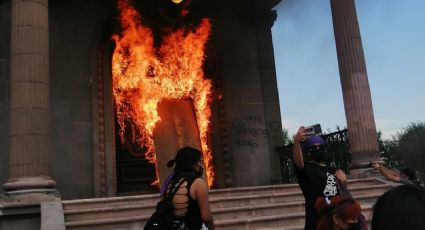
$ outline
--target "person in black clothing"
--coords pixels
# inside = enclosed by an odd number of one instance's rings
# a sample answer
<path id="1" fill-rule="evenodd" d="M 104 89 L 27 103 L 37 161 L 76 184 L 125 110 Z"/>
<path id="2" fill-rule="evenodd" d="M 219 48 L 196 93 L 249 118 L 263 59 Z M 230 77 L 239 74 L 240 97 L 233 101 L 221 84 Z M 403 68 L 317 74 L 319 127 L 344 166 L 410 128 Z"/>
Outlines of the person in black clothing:
<path id="1" fill-rule="evenodd" d="M 343 171 L 341 170 L 326 166 L 324 162 L 326 154 L 325 143 L 321 137 L 317 136 L 312 136 L 307 139 L 307 135 L 303 132 L 305 127 L 301 126 L 294 138 L 293 150 L 292 148 L 295 173 L 300 187 L 305 199 L 305 230 L 315 230 L 318 220 L 318 213 L 314 206 L 316 201 L 320 197 L 324 197 L 329 198 L 338 194 L 341 186 L 346 188 L 347 184 L 347 178 Z M 302 153 L 302 149 L 309 159 L 305 161 Z M 301 146 L 301 141 L 305 140 L 302 148 Z"/>
<path id="2" fill-rule="evenodd" d="M 176 194 L 171 198 L 174 205 L 173 217 L 175 226 L 179 226 L 179 229 L 196 230 L 200 230 L 204 224 L 210 230 L 214 230 L 214 223 L 209 204 L 208 195 L 208 185 L 202 177 L 204 164 L 203 163 L 202 154 L 199 150 L 189 147 L 185 147 L 177 151 L 175 158 L 167 163 L 167 167 L 171 167 L 175 164 L 174 170 L 172 175 L 163 185 L 165 188 L 162 195 L 169 194 L 173 188 L 179 185 Z"/>
<path id="3" fill-rule="evenodd" d="M 400 185 L 386 192 L 381 196 L 377 200 L 373 207 L 373 214 L 371 224 L 371 230 L 425 230 L 425 188 L 414 184 L 410 185 Z"/>

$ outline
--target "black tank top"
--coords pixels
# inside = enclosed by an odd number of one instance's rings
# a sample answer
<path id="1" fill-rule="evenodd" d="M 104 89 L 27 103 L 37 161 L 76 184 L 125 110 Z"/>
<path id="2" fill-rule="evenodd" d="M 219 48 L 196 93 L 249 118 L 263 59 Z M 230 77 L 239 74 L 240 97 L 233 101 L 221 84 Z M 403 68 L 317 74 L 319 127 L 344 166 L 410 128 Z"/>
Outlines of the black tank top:
<path id="1" fill-rule="evenodd" d="M 197 201 L 193 199 L 190 195 L 190 190 L 191 186 L 196 179 L 200 177 L 193 173 L 180 173 L 175 175 L 174 176 L 167 190 L 167 195 L 181 180 L 185 180 L 187 183 L 183 182 L 180 188 L 186 188 L 186 193 L 179 193 L 179 188 L 172 199 L 175 206 L 175 211 L 179 209 L 183 210 L 187 208 L 186 212 L 181 215 L 174 215 L 174 219 L 178 221 L 184 221 L 189 230 L 197 230 L 201 229 L 202 225 L 202 221 L 199 207 Z M 186 202 L 178 203 L 174 203 L 174 197 L 176 196 L 186 196 Z"/>

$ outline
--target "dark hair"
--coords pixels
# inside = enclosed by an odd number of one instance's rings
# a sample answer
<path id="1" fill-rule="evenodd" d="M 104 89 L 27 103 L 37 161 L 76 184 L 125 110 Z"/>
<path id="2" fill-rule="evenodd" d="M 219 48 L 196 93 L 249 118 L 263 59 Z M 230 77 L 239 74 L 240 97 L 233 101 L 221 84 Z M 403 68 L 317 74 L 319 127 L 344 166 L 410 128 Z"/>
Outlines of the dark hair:
<path id="1" fill-rule="evenodd" d="M 416 176 L 414 172 L 408 168 L 405 168 L 401 170 L 402 173 L 407 176 L 409 180 L 414 181 L 416 180 Z"/>
<path id="2" fill-rule="evenodd" d="M 388 229 L 397 230 L 421 230 L 425 229 L 425 189 L 417 185 L 401 185 L 388 191 L 378 198 L 373 208 L 372 225 L 371 223 L 372 230 Z"/>
<path id="3" fill-rule="evenodd" d="M 175 163 L 174 173 L 186 172 L 191 172 L 195 169 L 193 169 L 193 165 L 202 158 L 202 154 L 200 150 L 190 147 L 183 147 L 177 151 L 177 153 L 174 159 L 170 160 L 167 164 L 168 167 L 172 167 Z"/>
<path id="4" fill-rule="evenodd" d="M 318 198 L 315 204 L 316 209 L 319 214 L 319 220 L 317 224 L 317 230 L 324 230 L 331 229 L 334 224 L 333 219 L 333 215 L 336 215 L 344 221 L 346 221 L 349 219 L 357 219 L 361 212 L 361 208 L 360 204 L 351 198 L 350 197 L 342 196 L 338 195 L 326 200 L 328 198 L 322 197 Z"/>

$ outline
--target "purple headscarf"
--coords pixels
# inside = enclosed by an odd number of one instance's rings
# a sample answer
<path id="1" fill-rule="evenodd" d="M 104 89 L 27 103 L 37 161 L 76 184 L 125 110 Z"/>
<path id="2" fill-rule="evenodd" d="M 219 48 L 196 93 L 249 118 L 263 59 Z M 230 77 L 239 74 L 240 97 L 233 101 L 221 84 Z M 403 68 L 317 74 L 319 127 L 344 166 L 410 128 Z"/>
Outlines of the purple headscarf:
<path id="1" fill-rule="evenodd" d="M 308 138 L 303 145 L 303 151 L 306 151 L 307 150 L 314 145 L 325 145 L 325 141 L 319 136 L 312 136 Z"/>

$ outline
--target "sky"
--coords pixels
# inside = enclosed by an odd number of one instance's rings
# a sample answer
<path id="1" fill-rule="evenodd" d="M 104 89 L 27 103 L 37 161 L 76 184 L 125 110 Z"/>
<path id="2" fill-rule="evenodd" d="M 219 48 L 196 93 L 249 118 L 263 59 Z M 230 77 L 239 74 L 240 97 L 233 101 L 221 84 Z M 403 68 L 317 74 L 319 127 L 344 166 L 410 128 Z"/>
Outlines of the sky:
<path id="1" fill-rule="evenodd" d="M 320 123 L 323 131 L 331 132 L 336 131 L 337 127 L 346 128 L 346 121 L 335 44 L 330 6 L 330 0 L 282 0 L 280 4 L 275 7 L 278 15 L 272 29 L 274 51 L 283 128 L 288 130 L 289 134 L 293 135 L 300 125 L 309 125 Z M 425 0 L 356 0 L 356 7 L 359 23 L 373 105 L 373 109 L 377 130 L 381 131 L 385 139 L 390 138 L 413 122 L 425 122 Z"/>

